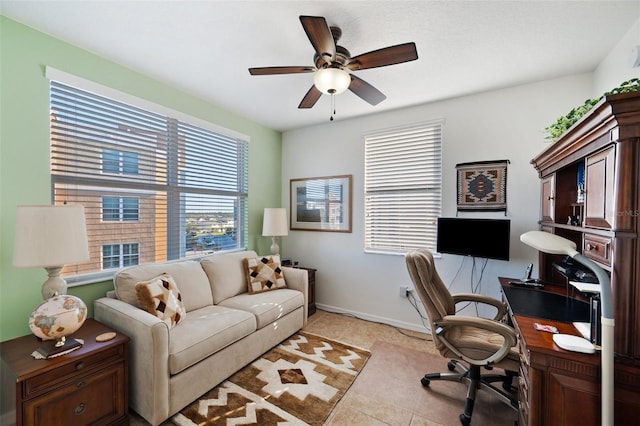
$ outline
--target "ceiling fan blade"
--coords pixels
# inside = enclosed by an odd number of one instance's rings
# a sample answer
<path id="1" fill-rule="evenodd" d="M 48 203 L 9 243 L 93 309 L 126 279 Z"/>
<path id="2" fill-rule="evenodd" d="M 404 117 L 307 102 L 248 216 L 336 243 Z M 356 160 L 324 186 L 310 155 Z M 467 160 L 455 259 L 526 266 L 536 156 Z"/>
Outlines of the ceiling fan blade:
<path id="1" fill-rule="evenodd" d="M 312 108 L 319 99 L 321 97 L 322 93 L 313 85 L 306 94 L 300 103 L 298 107 L 300 109 Z"/>
<path id="2" fill-rule="evenodd" d="M 330 29 L 324 17 L 304 16 L 305 15 L 299 17 L 302 25 L 309 39 L 317 54 L 329 64 L 335 59 L 336 49 L 335 43 Z"/>
<path id="3" fill-rule="evenodd" d="M 377 89 L 365 81 L 359 78 L 352 74 L 350 74 L 351 78 L 351 83 L 348 90 L 350 90 L 359 97 L 372 105 L 376 105 L 386 99 L 385 95 Z"/>
<path id="4" fill-rule="evenodd" d="M 350 70 L 359 70 L 385 66 L 412 61 L 418 59 L 418 58 L 415 42 L 410 42 L 408 43 L 392 46 L 365 53 L 351 58 L 347 66 Z"/>
<path id="5" fill-rule="evenodd" d="M 249 68 L 249 73 L 252 75 L 270 75 L 287 74 L 306 73 L 313 72 L 316 70 L 314 67 L 304 66 L 280 66 L 276 67 L 265 67 Z"/>

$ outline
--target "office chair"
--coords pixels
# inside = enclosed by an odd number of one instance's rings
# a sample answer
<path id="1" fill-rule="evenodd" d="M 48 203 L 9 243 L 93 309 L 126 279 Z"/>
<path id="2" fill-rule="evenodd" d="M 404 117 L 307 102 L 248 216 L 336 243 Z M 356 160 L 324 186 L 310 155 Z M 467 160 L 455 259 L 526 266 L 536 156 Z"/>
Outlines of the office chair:
<path id="1" fill-rule="evenodd" d="M 434 344 L 442 356 L 450 359 L 447 365 L 449 373 L 428 373 L 420 380 L 423 386 L 427 388 L 432 380 L 441 380 L 461 382 L 466 381 L 468 386 L 464 412 L 458 416 L 462 425 L 470 425 L 477 390 L 482 389 L 491 392 L 503 402 L 518 410 L 518 401 L 510 392 L 512 380 L 519 368 L 519 359 L 515 329 L 499 321 L 506 315 L 506 308 L 499 300 L 478 294 L 461 294 L 451 295 L 436 271 L 432 254 L 426 248 L 406 253 L 405 258 L 409 274 L 416 290 L 425 308 L 431 327 Z M 495 318 L 491 319 L 470 316 L 456 315 L 455 304 L 464 301 L 479 302 L 493 306 L 498 310 Z M 481 374 L 481 366 L 487 369 L 500 368 L 505 370 L 505 374 Z M 502 382 L 502 389 L 495 387 L 493 382 Z M 461 373 L 454 372 L 457 368 Z"/>

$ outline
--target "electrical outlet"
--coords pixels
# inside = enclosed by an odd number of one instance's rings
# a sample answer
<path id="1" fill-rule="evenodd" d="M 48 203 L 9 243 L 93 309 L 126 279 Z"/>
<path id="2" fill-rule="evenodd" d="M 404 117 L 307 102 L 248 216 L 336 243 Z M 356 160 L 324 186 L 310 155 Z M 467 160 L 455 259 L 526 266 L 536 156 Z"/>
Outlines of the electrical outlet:
<path id="1" fill-rule="evenodd" d="M 399 291 L 399 295 L 404 298 L 408 297 L 409 290 L 408 286 L 400 286 Z"/>

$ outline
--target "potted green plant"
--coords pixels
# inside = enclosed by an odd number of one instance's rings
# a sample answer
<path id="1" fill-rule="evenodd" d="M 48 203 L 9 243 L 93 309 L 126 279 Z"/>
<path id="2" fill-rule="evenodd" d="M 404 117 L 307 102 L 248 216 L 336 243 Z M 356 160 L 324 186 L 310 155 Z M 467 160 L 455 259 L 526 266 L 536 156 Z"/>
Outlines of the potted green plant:
<path id="1" fill-rule="evenodd" d="M 557 140 L 562 135 L 575 123 L 598 103 L 602 99 L 606 96 L 615 94 L 626 93 L 640 90 L 640 78 L 634 78 L 624 82 L 619 86 L 605 93 L 598 98 L 591 99 L 587 99 L 584 104 L 572 109 L 570 112 L 565 115 L 558 118 L 555 123 L 552 124 L 544 129 L 547 133 L 546 140 L 553 141 Z"/>

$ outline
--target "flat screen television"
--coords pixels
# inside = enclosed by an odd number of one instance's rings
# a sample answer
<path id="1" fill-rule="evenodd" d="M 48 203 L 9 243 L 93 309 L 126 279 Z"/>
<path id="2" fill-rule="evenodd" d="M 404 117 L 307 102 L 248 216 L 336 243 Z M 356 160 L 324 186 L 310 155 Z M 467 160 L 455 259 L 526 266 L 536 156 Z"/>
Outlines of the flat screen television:
<path id="1" fill-rule="evenodd" d="M 510 219 L 447 218 L 438 218 L 437 229 L 437 253 L 450 254 L 500 260 L 509 260 L 510 238 Z"/>

